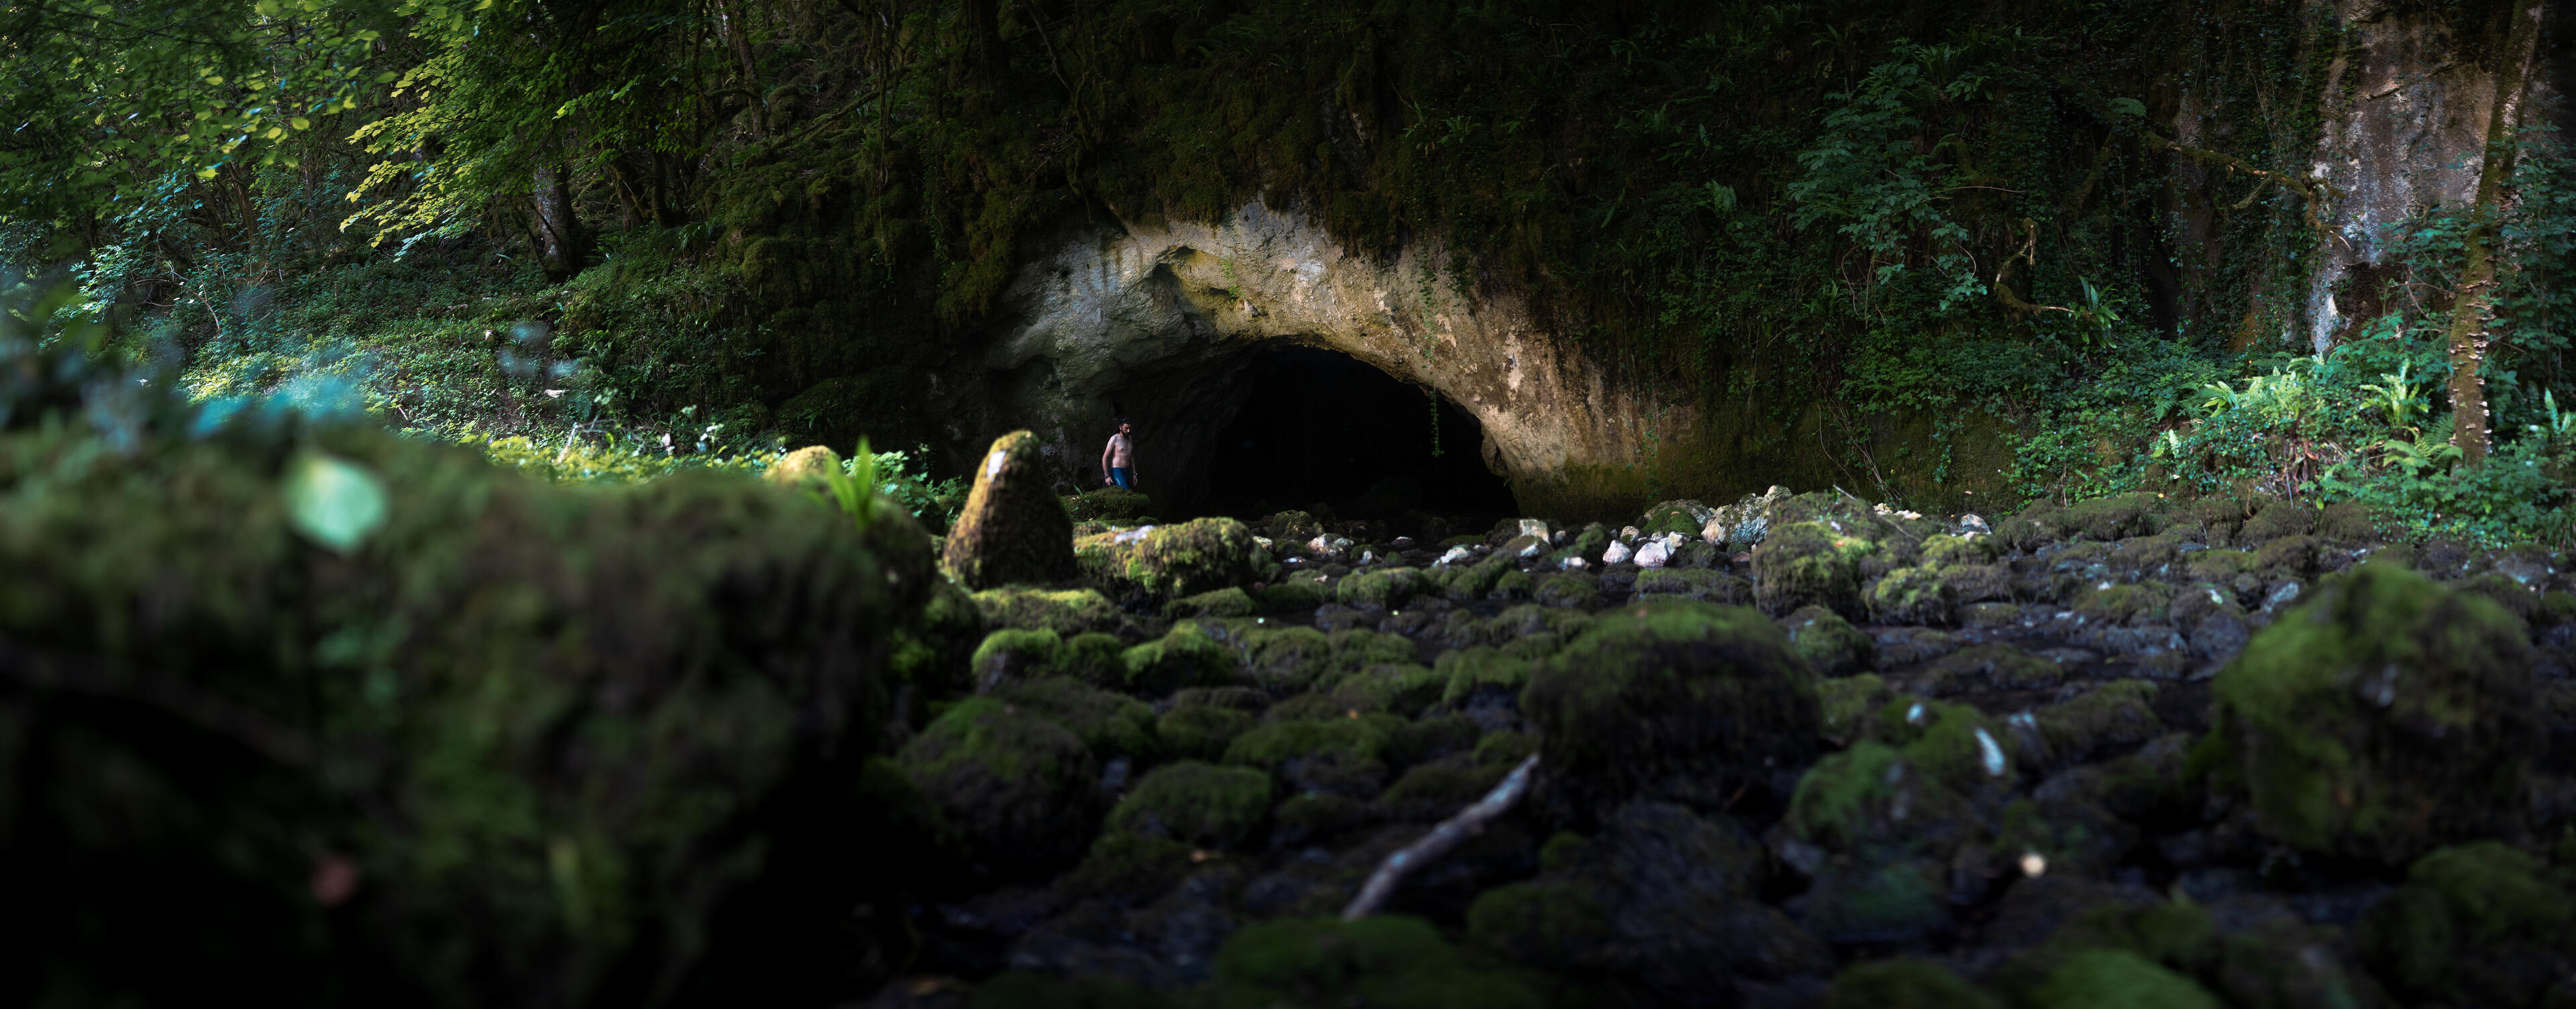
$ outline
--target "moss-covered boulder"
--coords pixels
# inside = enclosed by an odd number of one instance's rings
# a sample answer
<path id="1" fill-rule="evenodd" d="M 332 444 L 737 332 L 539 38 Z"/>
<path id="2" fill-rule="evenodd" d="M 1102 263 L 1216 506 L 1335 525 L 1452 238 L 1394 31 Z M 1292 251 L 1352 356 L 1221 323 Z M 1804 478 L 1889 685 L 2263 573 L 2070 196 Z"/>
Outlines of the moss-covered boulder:
<path id="1" fill-rule="evenodd" d="M 2543 734 L 2534 712 L 2533 655 L 2517 620 L 2483 598 L 2439 585 L 2413 571 L 2374 561 L 2333 581 L 2254 638 L 2214 681 L 2219 741 L 2227 750 L 2222 779 L 2244 791 L 2262 832 L 2301 848 L 2401 865 L 2441 843 L 2508 832 L 2517 825 L 2527 804 L 2526 774 Z"/>
<path id="2" fill-rule="evenodd" d="M 1752 603 L 1752 584 L 1739 576 L 1706 569 L 1665 568 L 1644 570 L 1637 573 L 1631 589 L 1637 599 L 1652 597 L 1677 597 L 1696 601 L 1738 605 Z"/>
<path id="3" fill-rule="evenodd" d="M 1716 810 L 1740 798 L 1746 789 L 1767 793 L 1775 775 L 1811 761 L 1821 726 L 1813 674 L 1776 625 L 1751 609 L 1673 602 L 1636 604 L 1602 616 L 1537 670 L 1522 697 L 1522 709 L 1545 738 L 1544 792 L 1560 810 L 1588 818 L 1633 798 L 1659 798 Z"/>
<path id="4" fill-rule="evenodd" d="M 1539 1009 L 1543 1002 L 1519 983 L 1495 971 L 1470 967 L 1430 924 L 1414 918 L 1379 916 L 1348 923 L 1327 917 L 1282 919 L 1249 926 L 1229 937 L 1218 952 L 1210 1004 L 1227 1007 L 1352 1006 L 1373 1009 Z"/>
<path id="5" fill-rule="evenodd" d="M 2024 995 L 2023 1003 L 2037 1009 L 2224 1009 L 2220 1000 L 2197 982 L 2137 953 L 2118 949 L 2093 949 L 2069 954 Z"/>
<path id="6" fill-rule="evenodd" d="M 959 834 L 972 859 L 988 871 L 1011 877 L 1041 875 L 1068 866 L 1083 853 L 1104 812 L 1097 759 L 1081 737 L 1044 714 L 987 696 L 962 700 L 903 746 L 896 756 L 900 766 Z"/>
<path id="7" fill-rule="evenodd" d="M 788 488 L 821 487 L 829 474 L 839 472 L 843 465 L 841 457 L 831 448 L 820 445 L 811 445 L 789 452 L 763 470 L 762 478 L 773 485 Z"/>
<path id="8" fill-rule="evenodd" d="M 1877 551 L 1874 541 L 1839 530 L 1825 522 L 1801 522 L 1773 528 L 1752 553 L 1756 603 L 1769 612 L 1782 615 L 1808 605 L 1820 605 L 1852 618 L 1865 615 L 1859 562 Z"/>
<path id="9" fill-rule="evenodd" d="M 2544 996 L 2576 993 L 2576 909 L 2563 878 L 2537 859 L 2496 840 L 2434 850 L 2409 868 L 2405 884 L 2373 907 L 2361 924 L 2360 939 L 2368 961 L 2383 980 L 2418 1004 L 2520 1006 L 2554 1004 Z"/>
<path id="10" fill-rule="evenodd" d="M 1210 760 L 1220 759 L 1236 737 L 1251 729 L 1258 719 L 1254 714 L 1243 710 L 1208 704 L 1179 705 L 1157 718 L 1154 731 L 1167 754 L 1174 757 Z"/>
<path id="11" fill-rule="evenodd" d="M 976 591 L 1016 583 L 1048 583 L 1072 578 L 1076 572 L 1072 547 L 1072 522 L 1051 487 L 1050 468 L 1042 457 L 1040 440 L 1030 431 L 1014 431 L 995 440 L 976 465 L 974 484 L 946 540 L 941 565 L 960 583 Z"/>
<path id="12" fill-rule="evenodd" d="M 974 684 L 979 692 L 990 692 L 1039 677 L 1053 674 L 1063 645 L 1062 637 L 1053 630 L 1025 630 L 1006 628 L 987 635 L 971 657 Z"/>
<path id="13" fill-rule="evenodd" d="M 1071 676 L 1050 676 L 1018 685 L 997 695 L 1011 706 L 1041 715 L 1066 728 L 1103 760 L 1118 757 L 1152 759 L 1160 751 L 1153 731 L 1154 713 L 1149 705 L 1121 693 L 1100 689 Z"/>
<path id="14" fill-rule="evenodd" d="M 1117 599 L 1159 601 L 1259 582 L 1270 560 L 1243 523 L 1229 518 L 1204 518 L 1174 525 L 1150 526 L 1086 537 L 1075 548 L 1083 576 Z"/>
<path id="15" fill-rule="evenodd" d="M 1077 522 L 1100 521 L 1117 522 L 1132 521 L 1147 516 L 1152 511 L 1150 498 L 1145 494 L 1117 487 L 1103 487 L 1064 497 L 1062 502 L 1071 520 Z"/>
<path id="16" fill-rule="evenodd" d="M 975 592 L 971 602 L 986 626 L 998 628 L 1043 629 L 1068 637 L 1086 632 L 1127 633 L 1134 623 L 1107 598 L 1094 589 L 1050 590 L 1025 587 L 1011 587 Z"/>
<path id="17" fill-rule="evenodd" d="M 1368 611 L 1377 611 L 1398 608 L 1418 596 L 1437 591 L 1437 587 L 1422 571 L 1408 567 L 1364 569 L 1341 579 L 1335 584 L 1335 599 L 1341 603 Z"/>
<path id="18" fill-rule="evenodd" d="M 1257 726 L 1233 740 L 1223 757 L 1226 763 L 1254 766 L 1274 772 L 1299 790 L 1339 794 L 1363 799 L 1375 796 L 1384 786 L 1388 769 L 1381 757 L 1393 730 L 1404 720 L 1383 714 L 1360 714 L 1353 717 L 1331 717 L 1274 721 Z"/>
<path id="19" fill-rule="evenodd" d="M 910 686 L 926 698 L 939 699 L 952 697 L 973 690 L 974 655 L 984 637 L 986 624 L 971 595 L 947 577 L 931 578 L 930 590 L 913 620 L 897 628 L 891 638 L 887 666 L 891 684 Z"/>
<path id="20" fill-rule="evenodd" d="M 1271 776 L 1257 769 L 1187 760 L 1153 769 L 1138 782 L 1111 812 L 1108 825 L 1113 830 L 1165 837 L 1206 848 L 1233 848 L 1253 836 L 1271 805 Z"/>
<path id="21" fill-rule="evenodd" d="M 1871 638 L 1830 609 L 1820 606 L 1808 606 L 1795 611 L 1781 622 L 1796 652 L 1808 661 L 1819 674 L 1830 677 L 1845 676 L 1869 668 L 1873 660 L 1875 646 Z"/>
<path id="22" fill-rule="evenodd" d="M 867 527 L 820 500 L 731 475 L 686 473 L 629 490 L 555 486 L 495 468 L 471 450 L 298 419 L 283 400 L 225 416 L 125 378 L 82 379 L 78 359 L 51 361 L 0 337 L 0 666 L 0 753 L 14 797 L 0 814 L 1 879 L 17 921 L 50 923 L 12 939 L 10 991 L 88 1003 L 155 1004 L 291 989 L 317 1001 L 381 992 L 396 1000 L 469 1005 L 544 993 L 559 1005 L 623 1001 L 615 992 L 733 990 L 760 1001 L 821 1002 L 847 997 L 838 967 L 779 953 L 848 923 L 848 908 L 940 879 L 936 865 L 900 881 L 846 853 L 888 843 L 890 857 L 918 859 L 887 819 L 918 795 L 870 765 L 885 723 L 888 646 L 936 580 L 927 536 L 888 504 Z M 877 941 L 864 927 L 840 933 L 860 956 Z M 70 376 L 59 397 L 27 390 Z"/>
<path id="23" fill-rule="evenodd" d="M 1155 697 L 1181 688 L 1224 685 L 1235 680 L 1237 664 L 1235 651 L 1213 637 L 1198 622 L 1179 621 L 1160 639 L 1127 649 L 1118 661 L 1125 690 Z"/>
<path id="24" fill-rule="evenodd" d="M 1935 569 L 1920 567 L 1894 569 L 1870 585 L 1867 595 L 1868 610 L 1879 623 L 1897 624 L 1947 625 L 1953 622 L 1957 593 L 1951 582 Z"/>
<path id="25" fill-rule="evenodd" d="M 1228 587 L 1173 600 L 1164 607 L 1165 616 L 1179 619 L 1207 617 L 1224 618 L 1235 618 L 1252 616 L 1266 608 L 1242 587 Z"/>

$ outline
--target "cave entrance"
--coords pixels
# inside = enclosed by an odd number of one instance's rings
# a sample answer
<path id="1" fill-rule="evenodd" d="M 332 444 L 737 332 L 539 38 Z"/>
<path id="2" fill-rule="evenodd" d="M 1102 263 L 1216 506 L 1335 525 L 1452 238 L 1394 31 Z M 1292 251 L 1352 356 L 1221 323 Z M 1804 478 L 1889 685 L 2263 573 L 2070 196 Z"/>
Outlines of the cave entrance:
<path id="1" fill-rule="evenodd" d="M 1294 346 L 1264 350 L 1245 366 L 1239 410 L 1217 436 L 1203 511 L 1251 518 L 1284 509 L 1314 510 L 1320 505 L 1339 517 L 1396 519 L 1415 513 L 1464 518 L 1491 518 L 1515 513 L 1515 502 L 1507 483 L 1482 463 L 1482 429 L 1470 414 L 1423 388 L 1396 380 L 1374 367 L 1332 350 Z"/>

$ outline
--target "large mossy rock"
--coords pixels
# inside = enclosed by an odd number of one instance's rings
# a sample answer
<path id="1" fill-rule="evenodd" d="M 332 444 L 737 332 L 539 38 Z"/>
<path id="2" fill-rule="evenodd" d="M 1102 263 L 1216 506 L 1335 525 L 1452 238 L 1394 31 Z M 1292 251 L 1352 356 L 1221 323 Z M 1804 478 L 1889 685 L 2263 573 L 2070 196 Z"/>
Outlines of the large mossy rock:
<path id="1" fill-rule="evenodd" d="M 2539 859 L 2494 840 L 2436 850 L 2409 867 L 2406 884 L 2374 906 L 2360 925 L 2360 943 L 2379 976 L 2418 1004 L 2465 1005 L 2559 1005 L 2548 997 L 2554 984 L 2558 1000 L 2576 994 L 2576 913 L 2562 872 L 2554 874 Z"/>
<path id="2" fill-rule="evenodd" d="M 13 402 L 0 442 L 0 751 L 10 798 L 0 802 L 0 883 L 23 930 L 0 957 L 0 991 L 97 1003 L 184 1003 L 217 992 L 373 993 L 398 1002 L 625 1004 L 719 990 L 768 1002 L 824 1002 L 857 995 L 875 938 L 848 913 L 940 872 L 897 829 L 919 796 L 872 757 L 885 721 L 883 678 L 893 635 L 913 620 L 936 577 L 924 534 L 889 504 L 869 529 L 812 497 L 732 476 L 682 474 L 632 489 L 561 488 L 494 468 L 472 451 L 270 413 L 221 424 L 178 401 L 155 401 L 121 379 L 114 440 L 36 397 Z M 900 879 L 889 866 L 919 859 L 924 869 Z"/>
<path id="3" fill-rule="evenodd" d="M 1048 583 L 1072 578 L 1076 572 L 1072 550 L 1072 522 L 1053 490 L 1039 439 L 1029 431 L 1016 431 L 997 438 L 976 466 L 974 484 L 945 544 L 942 565 L 968 589 L 981 590 L 1014 583 Z"/>
<path id="4" fill-rule="evenodd" d="M 1204 518 L 1174 525 L 1150 526 L 1086 537 L 1075 546 L 1082 574 L 1114 599 L 1159 602 L 1229 587 L 1248 585 L 1260 580 L 1270 560 L 1246 526 L 1232 518 Z"/>
<path id="5" fill-rule="evenodd" d="M 2527 804 L 2527 771 L 2544 738 L 2534 707 L 2533 654 L 2517 619 L 2482 597 L 2444 587 L 2411 570 L 2373 561 L 2333 581 L 2254 638 L 2214 682 L 2218 740 L 2227 753 L 2219 773 L 2244 789 L 2260 830 L 2298 848 L 2401 865 L 2442 843 L 2508 832 L 2518 826 Z"/>
<path id="6" fill-rule="evenodd" d="M 985 871 L 1007 878 L 1035 877 L 1068 866 L 1084 852 L 1106 809 L 1099 785 L 1100 765 L 1083 738 L 1048 714 L 984 696 L 962 700 L 903 746 L 896 761 L 960 835 L 972 860 Z"/>
<path id="7" fill-rule="evenodd" d="M 1746 791 L 1767 796 L 1777 779 L 1813 762 L 1822 721 L 1813 672 L 1774 623 L 1751 609 L 1675 601 L 1638 603 L 1605 614 L 1538 667 L 1520 701 L 1524 712 L 1544 735 L 1543 793 L 1559 811 L 1587 820 L 1631 799 L 1663 799 L 1714 811 L 1742 798 Z"/>
<path id="8" fill-rule="evenodd" d="M 1822 606 L 1848 617 L 1864 617 L 1860 560 L 1876 552 L 1877 545 L 1869 539 L 1824 522 L 1799 522 L 1773 528 L 1752 553 L 1756 603 L 1769 613 L 1784 615 L 1808 605 Z"/>

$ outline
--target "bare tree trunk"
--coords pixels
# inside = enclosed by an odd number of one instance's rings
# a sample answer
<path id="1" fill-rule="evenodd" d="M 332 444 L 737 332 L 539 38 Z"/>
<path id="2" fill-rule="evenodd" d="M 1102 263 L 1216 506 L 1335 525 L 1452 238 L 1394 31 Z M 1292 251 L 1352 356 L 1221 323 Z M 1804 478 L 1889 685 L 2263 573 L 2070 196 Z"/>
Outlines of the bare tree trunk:
<path id="1" fill-rule="evenodd" d="M 535 218 L 533 232 L 541 265 L 549 282 L 566 281 L 581 269 L 589 250 L 590 236 L 575 214 L 565 177 L 569 171 L 563 164 L 540 164 L 534 174 L 534 200 Z"/>
<path id="2" fill-rule="evenodd" d="M 2480 467 L 2489 453 L 2488 411 L 2481 372 L 2488 342 L 2484 321 L 2492 302 L 2497 273 L 2492 246 L 2499 230 L 2498 209 L 2514 157 L 2512 132 L 2518 116 L 2521 96 L 2547 0 L 2513 0 L 2507 39 L 2496 68 L 2496 85 L 2479 180 L 2464 241 L 2464 260 L 2461 283 L 2447 334 L 2448 354 L 2453 371 L 2449 386 L 2454 418 L 2453 443 L 2461 449 L 2463 467 Z"/>

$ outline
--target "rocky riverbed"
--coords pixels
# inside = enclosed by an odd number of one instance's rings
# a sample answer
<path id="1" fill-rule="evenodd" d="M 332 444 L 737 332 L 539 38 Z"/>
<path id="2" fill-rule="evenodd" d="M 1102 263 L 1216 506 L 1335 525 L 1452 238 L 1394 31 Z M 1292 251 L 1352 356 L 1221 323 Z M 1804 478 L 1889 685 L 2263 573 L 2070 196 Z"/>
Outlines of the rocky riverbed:
<path id="1" fill-rule="evenodd" d="M 1515 519 L 1467 532 L 1281 514 L 1161 525 L 1110 517 L 1137 504 L 1091 494 L 1036 548 L 999 493 L 977 492 L 948 556 L 1071 549 L 1073 577 L 973 592 L 986 633 L 957 682 L 907 693 L 898 762 L 938 814 L 965 883 L 913 910 L 920 955 L 875 1005 L 1147 1005 L 2215 1006 L 2576 1005 L 2568 751 L 2576 698 L 2567 674 L 2576 607 L 2561 558 L 2539 549 L 2386 544 L 2350 509 L 2128 496 L 1996 517 L 1915 515 L 1839 493 L 1774 490 L 1720 507 L 1666 501 L 1622 528 Z M 1535 754 L 1530 795 L 1454 849 L 1408 867 L 1380 914 L 1347 923 L 1339 916 L 1388 857 L 1486 795 Z"/>

